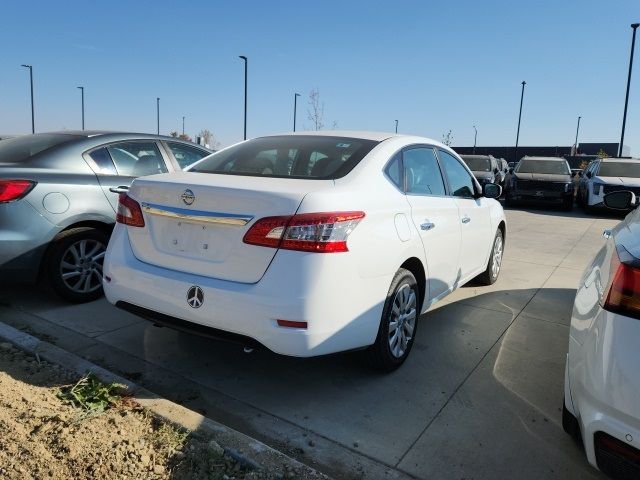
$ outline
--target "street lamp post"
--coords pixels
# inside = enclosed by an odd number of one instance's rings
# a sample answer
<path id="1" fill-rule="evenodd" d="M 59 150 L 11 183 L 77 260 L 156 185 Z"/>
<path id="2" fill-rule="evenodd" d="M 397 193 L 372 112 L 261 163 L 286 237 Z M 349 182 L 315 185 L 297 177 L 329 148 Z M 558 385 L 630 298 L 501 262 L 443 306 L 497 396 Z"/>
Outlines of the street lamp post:
<path id="1" fill-rule="evenodd" d="M 525 89 L 526 81 L 522 81 L 521 84 L 522 84 L 521 99 L 520 104 L 519 115 L 516 140 L 514 154 L 514 162 L 518 162 L 517 155 L 519 138 L 519 134 L 521 121 L 521 117 L 523 101 L 524 89 Z"/>
<path id="2" fill-rule="evenodd" d="M 474 144 L 473 149 L 473 153 L 474 155 L 476 151 L 477 135 L 477 129 L 475 125 L 473 127 L 475 132 L 474 137 Z"/>
<path id="3" fill-rule="evenodd" d="M 161 98 L 157 97 L 157 134 L 159 135 L 160 128 L 159 127 L 160 123 L 160 119 L 159 106 L 160 99 Z"/>
<path id="4" fill-rule="evenodd" d="M 395 123 L 395 133 L 399 132 L 398 131 L 398 121 L 396 118 Z"/>
<path id="5" fill-rule="evenodd" d="M 82 130 L 85 130 L 85 116 L 84 97 L 84 88 L 85 87 L 81 86 L 76 87 L 81 90 L 81 110 L 82 126 Z"/>
<path id="6" fill-rule="evenodd" d="M 244 140 L 248 139 L 247 138 L 247 78 L 248 60 L 246 56 L 242 55 L 238 57 L 244 61 Z"/>
<path id="7" fill-rule="evenodd" d="M 580 124 L 581 116 L 578 117 L 576 134 L 575 143 L 575 153 L 577 156 L 578 152 L 578 136 Z"/>
<path id="8" fill-rule="evenodd" d="M 301 96 L 300 94 L 296 93 L 294 93 L 294 103 L 293 122 L 293 132 L 297 131 L 296 130 L 296 125 L 297 107 L 297 98 Z"/>
<path id="9" fill-rule="evenodd" d="M 30 79 L 31 111 L 31 112 L 32 133 L 35 133 L 34 109 L 34 103 L 33 80 L 33 69 L 32 65 L 28 65 L 24 64 L 20 66 L 30 69 L 29 70 L 30 75 Z"/>
<path id="10" fill-rule="evenodd" d="M 185 116 L 182 116 L 182 134 L 184 137 L 185 131 Z"/>
<path id="11" fill-rule="evenodd" d="M 636 30 L 640 24 L 635 22 L 631 27 L 633 31 L 629 65 L 628 74 L 628 78 L 626 92 L 624 111 L 623 118 L 621 138 L 618 155 L 620 158 L 622 155 L 624 138 L 626 122 L 627 111 L 631 78 L 634 52 L 636 34 Z"/>

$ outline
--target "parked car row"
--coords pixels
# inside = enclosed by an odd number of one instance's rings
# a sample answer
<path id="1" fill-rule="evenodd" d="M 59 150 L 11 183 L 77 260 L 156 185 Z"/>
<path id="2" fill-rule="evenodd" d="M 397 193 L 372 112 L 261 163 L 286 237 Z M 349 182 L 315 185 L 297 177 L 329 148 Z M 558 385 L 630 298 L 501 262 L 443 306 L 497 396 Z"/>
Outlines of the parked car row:
<path id="1" fill-rule="evenodd" d="M 506 161 L 500 158 L 496 158 L 491 155 L 461 155 L 461 157 L 470 169 L 481 186 L 487 183 L 494 183 L 499 185 L 504 188 L 506 176 L 508 172 L 508 167 Z"/>
<path id="2" fill-rule="evenodd" d="M 631 191 L 640 196 L 640 160 L 629 158 L 600 158 L 591 162 L 580 177 L 576 199 L 577 204 L 583 207 L 587 212 L 606 209 L 604 198 L 606 194 L 618 191 Z"/>
<path id="3" fill-rule="evenodd" d="M 73 132 L 69 131 L 28 135 L 2 140 L 0 144 L 0 270 L 2 278 L 14 281 L 33 281 L 40 275 L 64 298 L 71 301 L 89 301 L 102 295 L 102 265 L 107 243 L 115 222 L 119 193 L 126 190 L 137 176 L 179 171 L 212 152 L 192 143 L 173 138 L 154 135 L 92 131 Z"/>

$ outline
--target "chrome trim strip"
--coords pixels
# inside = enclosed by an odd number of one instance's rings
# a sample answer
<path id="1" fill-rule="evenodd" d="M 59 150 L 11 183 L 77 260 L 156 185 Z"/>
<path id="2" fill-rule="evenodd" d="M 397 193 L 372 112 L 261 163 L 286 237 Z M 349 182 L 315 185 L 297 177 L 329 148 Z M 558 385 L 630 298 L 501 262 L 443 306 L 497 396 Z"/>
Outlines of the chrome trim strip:
<path id="1" fill-rule="evenodd" d="M 255 217 L 248 215 L 244 215 L 184 209 L 180 208 L 147 203 L 142 202 L 141 205 L 143 211 L 149 214 L 191 221 L 237 226 L 243 226 L 249 223 Z"/>

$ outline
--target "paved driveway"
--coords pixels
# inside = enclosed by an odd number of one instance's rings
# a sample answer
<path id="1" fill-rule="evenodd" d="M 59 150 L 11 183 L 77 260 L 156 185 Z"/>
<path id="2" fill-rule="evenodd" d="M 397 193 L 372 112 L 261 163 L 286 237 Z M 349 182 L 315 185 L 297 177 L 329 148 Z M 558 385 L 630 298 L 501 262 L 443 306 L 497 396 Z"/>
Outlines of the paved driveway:
<path id="1" fill-rule="evenodd" d="M 575 289 L 583 268 L 603 243 L 602 230 L 616 224 L 619 219 L 587 217 L 579 213 L 509 210 L 506 253 L 500 279 L 493 287 L 464 286 L 422 317 L 412 354 L 402 369 L 389 375 L 374 374 L 361 366 L 354 354 L 304 360 L 281 357 L 262 351 L 246 354 L 238 347 L 159 328 L 108 305 L 104 300 L 72 307 L 29 287 L 1 291 L 0 321 L 28 330 L 93 361 L 118 371 L 161 394 L 280 448 L 338 478 L 400 478 L 413 477 L 434 479 L 555 478 L 601 478 L 562 430 L 560 422 L 568 328 Z"/>

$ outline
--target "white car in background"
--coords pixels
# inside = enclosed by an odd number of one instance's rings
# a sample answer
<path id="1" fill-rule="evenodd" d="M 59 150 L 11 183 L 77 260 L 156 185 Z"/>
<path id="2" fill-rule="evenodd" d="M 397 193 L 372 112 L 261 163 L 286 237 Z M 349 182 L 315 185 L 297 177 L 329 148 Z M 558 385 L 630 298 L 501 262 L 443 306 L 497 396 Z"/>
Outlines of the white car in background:
<path id="1" fill-rule="evenodd" d="M 197 162 L 189 172 L 169 175 L 155 175 L 135 180 L 127 194 L 121 195 L 117 224 L 109 244 L 104 264 L 104 289 L 110 303 L 165 326 L 232 340 L 251 346 L 260 344 L 279 354 L 306 357 L 364 348 L 373 366 L 390 371 L 405 362 L 414 341 L 419 313 L 477 275 L 487 285 L 496 281 L 500 270 L 506 227 L 502 206 L 494 199 L 500 196 L 500 186 L 487 184 L 482 190 L 465 164 L 450 148 L 427 138 L 375 133 L 307 133 L 262 137 L 236 144 Z"/>
<path id="2" fill-rule="evenodd" d="M 566 365 L 563 413 L 563 426 L 566 431 L 583 442 L 588 461 L 613 478 L 636 479 L 640 477 L 640 209 L 636 209 L 611 231 L 605 231 L 606 243 L 584 273 L 578 288 L 571 321 L 569 347 Z M 604 197 L 605 206 L 618 210 L 625 210 L 638 205 L 635 195 L 629 191 L 611 193 Z"/>
<path id="3" fill-rule="evenodd" d="M 603 202 L 604 195 L 621 190 L 631 191 L 640 197 L 640 159 L 626 158 L 603 158 L 592 161 L 580 177 L 576 200 L 586 211 L 606 208 Z"/>

